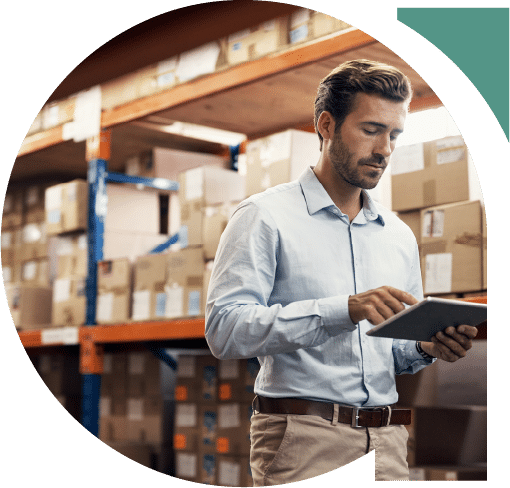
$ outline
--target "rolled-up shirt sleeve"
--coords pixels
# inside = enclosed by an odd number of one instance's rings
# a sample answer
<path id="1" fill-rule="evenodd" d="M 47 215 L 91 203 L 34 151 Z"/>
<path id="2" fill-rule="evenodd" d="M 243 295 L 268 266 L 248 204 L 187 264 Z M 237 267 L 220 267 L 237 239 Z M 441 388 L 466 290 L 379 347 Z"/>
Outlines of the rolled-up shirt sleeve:
<path id="1" fill-rule="evenodd" d="M 252 202 L 243 202 L 231 218 L 221 238 L 215 259 L 207 296 L 205 336 L 212 353 L 220 359 L 249 358 L 279 354 L 319 345 L 346 330 L 353 331 L 356 327 L 349 317 L 347 304 L 348 295 L 296 301 L 288 303 L 271 303 L 271 296 L 278 265 L 279 233 L 270 215 Z"/>

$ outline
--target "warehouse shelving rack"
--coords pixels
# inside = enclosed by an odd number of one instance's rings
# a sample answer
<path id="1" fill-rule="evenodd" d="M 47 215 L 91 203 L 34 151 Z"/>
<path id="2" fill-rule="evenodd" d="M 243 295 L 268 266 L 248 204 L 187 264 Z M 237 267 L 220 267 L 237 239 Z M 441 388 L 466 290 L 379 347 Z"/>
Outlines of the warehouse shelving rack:
<path id="1" fill-rule="evenodd" d="M 82 424 L 91 432 L 98 436 L 100 379 L 105 344 L 143 343 L 204 338 L 204 319 L 200 317 L 180 320 L 122 324 L 111 326 L 95 325 L 95 300 L 97 261 L 102 258 L 102 229 L 104 214 L 94 203 L 108 181 L 139 183 L 154 187 L 154 182 L 149 179 L 139 180 L 130 179 L 118 173 L 107 171 L 107 163 L 110 158 L 112 132 L 131 126 L 135 131 L 154 124 L 150 118 L 156 114 L 159 120 L 176 120 L 212 126 L 245 134 L 251 139 L 291 127 L 307 130 L 314 130 L 309 121 L 312 104 L 305 94 L 316 88 L 317 79 L 344 60 L 355 57 L 370 57 L 393 63 L 407 73 L 413 83 L 415 96 L 411 104 L 411 111 L 441 106 L 441 101 L 417 74 L 395 54 L 370 36 L 354 27 L 271 55 L 221 70 L 150 96 L 101 113 L 100 133 L 86 141 L 85 154 L 83 146 L 66 140 L 61 126 L 27 136 L 21 146 L 16 163 L 30 163 L 34 158 L 47 153 L 50 161 L 58 157 L 60 149 L 66 147 L 66 157 L 86 174 L 89 184 L 89 275 L 87 281 L 87 326 L 71 327 L 18 332 L 25 349 L 80 345 L 80 372 L 83 376 L 83 409 Z M 279 98 L 289 97 L 291 106 L 274 107 L 274 99 L 257 96 L 271 91 Z M 476 297 L 468 300 L 486 303 L 486 297 Z M 204 113 L 217 117 L 204 123 Z M 177 190 L 171 181 L 166 189 Z"/>

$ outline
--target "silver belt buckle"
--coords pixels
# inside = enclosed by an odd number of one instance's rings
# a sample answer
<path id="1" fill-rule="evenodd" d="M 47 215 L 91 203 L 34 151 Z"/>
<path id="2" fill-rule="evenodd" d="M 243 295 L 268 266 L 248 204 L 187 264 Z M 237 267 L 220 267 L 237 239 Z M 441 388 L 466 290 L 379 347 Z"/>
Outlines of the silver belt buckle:
<path id="1" fill-rule="evenodd" d="M 352 407 L 351 427 L 354 428 L 363 428 L 363 426 L 361 426 L 358 424 L 359 418 L 359 414 L 360 408 L 358 407 Z"/>

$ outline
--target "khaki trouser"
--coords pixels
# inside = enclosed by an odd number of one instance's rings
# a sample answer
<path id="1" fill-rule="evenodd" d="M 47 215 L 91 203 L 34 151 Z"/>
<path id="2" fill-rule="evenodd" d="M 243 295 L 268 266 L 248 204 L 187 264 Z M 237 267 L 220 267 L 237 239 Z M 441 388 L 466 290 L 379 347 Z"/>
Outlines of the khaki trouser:
<path id="1" fill-rule="evenodd" d="M 345 465 L 367 454 L 367 446 L 370 451 L 375 449 L 375 480 L 409 480 L 409 472 L 406 459 L 408 432 L 404 426 L 396 425 L 385 427 L 367 428 L 353 428 L 349 425 L 325 420 L 318 416 L 304 415 L 270 415 L 255 412 L 251 420 L 251 448 L 250 461 L 254 486 L 269 486 L 299 481 L 323 474 Z"/>

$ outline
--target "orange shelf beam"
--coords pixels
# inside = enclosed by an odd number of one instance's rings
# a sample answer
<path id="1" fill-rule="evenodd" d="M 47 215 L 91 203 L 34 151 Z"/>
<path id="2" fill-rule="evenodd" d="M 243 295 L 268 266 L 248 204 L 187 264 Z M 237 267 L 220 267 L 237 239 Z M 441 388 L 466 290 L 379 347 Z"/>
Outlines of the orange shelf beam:
<path id="1" fill-rule="evenodd" d="M 205 322 L 204 318 L 196 318 L 171 321 L 160 321 L 137 323 L 131 323 L 119 325 L 101 325 L 84 327 L 80 328 L 80 342 L 86 338 L 91 340 L 96 343 L 104 343 L 139 342 L 148 341 L 205 338 Z"/>
<path id="2" fill-rule="evenodd" d="M 17 157 L 35 152 L 54 145 L 64 142 L 63 131 L 63 126 L 58 126 L 47 130 L 27 136 L 22 143 Z"/>
<path id="3" fill-rule="evenodd" d="M 91 344 L 97 344 L 167 340 L 190 339 L 196 339 L 205 338 L 205 322 L 204 318 L 160 321 L 114 325 L 106 325 L 84 326 L 77 328 L 76 342 L 68 341 L 65 337 L 65 332 L 72 328 L 55 328 L 39 330 L 22 331 L 18 332 L 22 345 L 26 348 L 66 345 L 72 344 L 90 347 Z M 42 337 L 46 333 L 49 337 Z"/>

